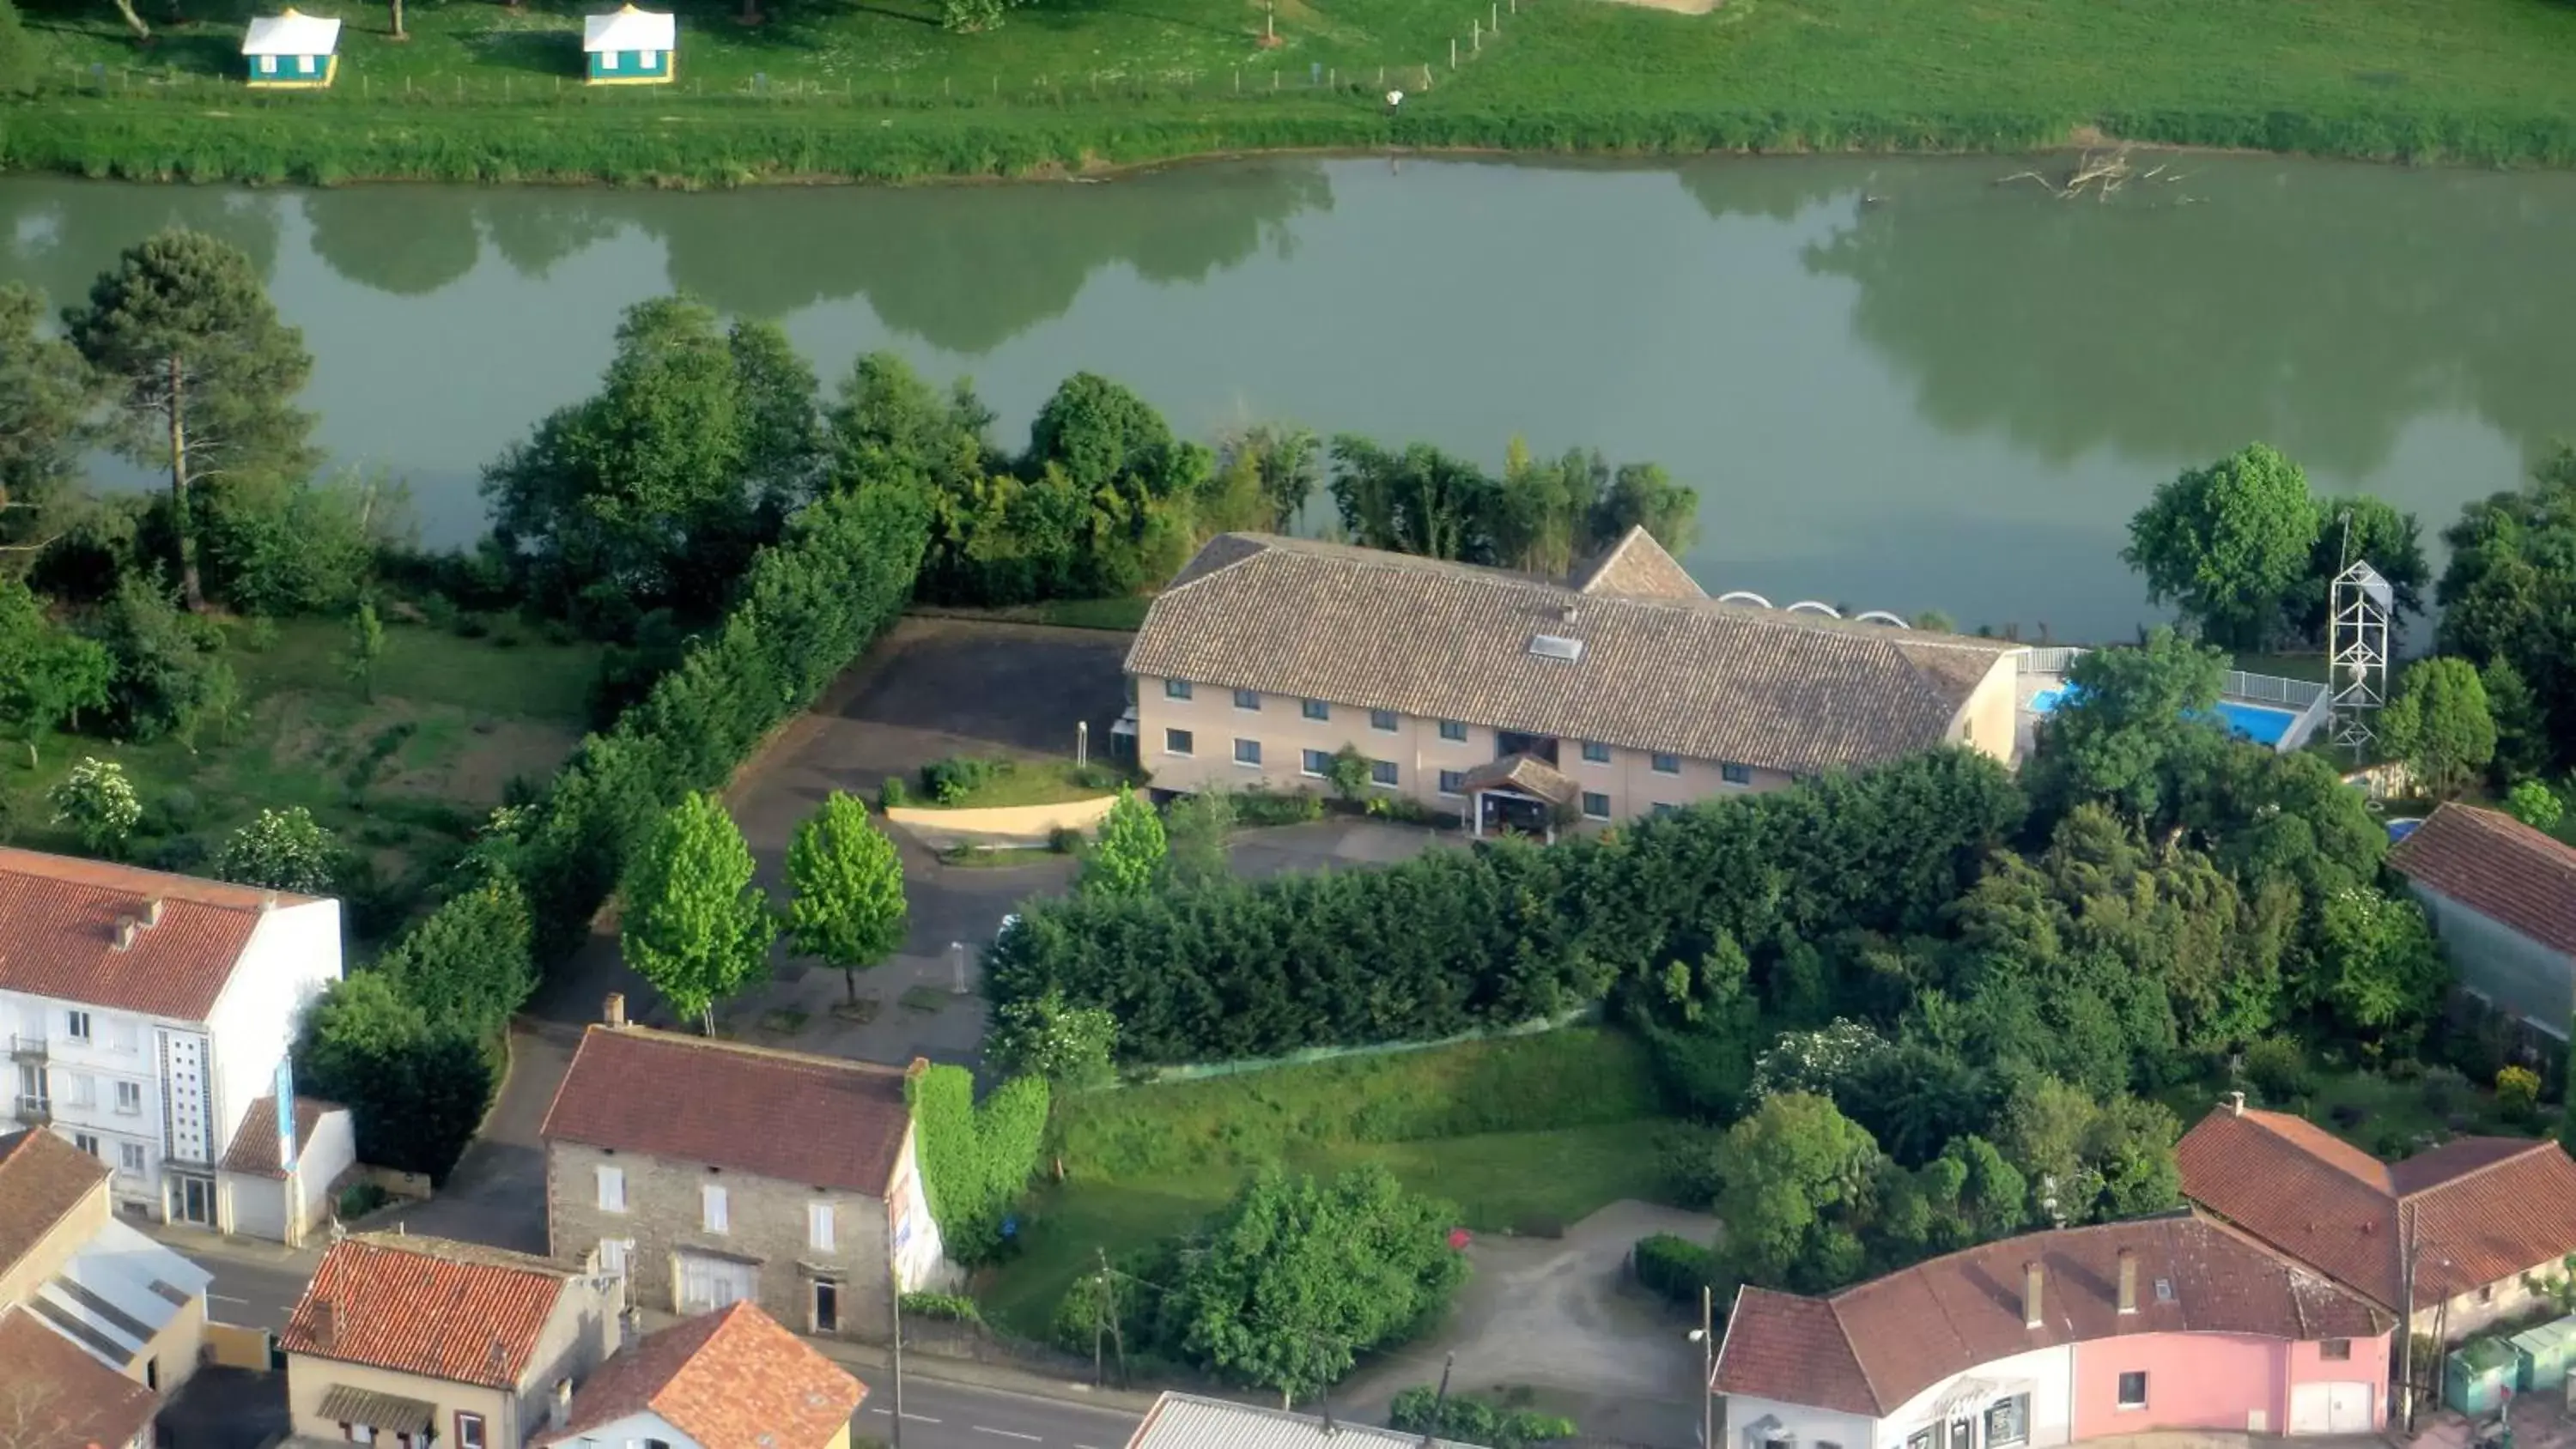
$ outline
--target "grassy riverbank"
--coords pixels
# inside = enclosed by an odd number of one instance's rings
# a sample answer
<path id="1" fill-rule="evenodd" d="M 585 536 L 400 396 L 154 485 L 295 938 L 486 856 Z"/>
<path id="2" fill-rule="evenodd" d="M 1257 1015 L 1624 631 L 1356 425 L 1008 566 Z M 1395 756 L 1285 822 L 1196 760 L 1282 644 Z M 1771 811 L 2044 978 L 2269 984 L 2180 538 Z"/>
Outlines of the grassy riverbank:
<path id="1" fill-rule="evenodd" d="M 1591 0 L 1527 0 L 1477 47 L 1486 0 L 1279 0 L 1277 46 L 1263 47 L 1264 0 L 1038 0 L 988 36 L 946 35 L 923 0 L 781 0 L 766 24 L 743 26 L 729 6 L 683 7 L 678 85 L 586 91 L 575 82 L 579 0 L 538 0 L 522 9 L 470 0 L 410 6 L 408 43 L 389 40 L 383 7 L 314 3 L 345 18 L 340 84 L 330 93 L 250 94 L 237 82 L 240 0 L 206 0 L 146 51 L 125 40 L 109 6 L 88 1 L 29 13 L 49 65 L 45 92 L 0 111 L 0 165 L 96 175 L 274 180 L 591 178 L 704 185 L 767 179 L 1032 174 L 1255 149 L 1398 146 L 1649 153 L 1728 149 L 2028 149 L 2099 133 L 2147 141 L 2365 156 L 2576 164 L 2576 7 L 2563 0 L 2346 0 L 2334 6 L 2244 6 L 2231 0 L 2130 0 L 2115 6 L 2027 0 L 1930 7 L 1903 0 L 1733 0 L 1704 17 Z M 1381 86 L 1411 94 L 1389 115 Z"/>

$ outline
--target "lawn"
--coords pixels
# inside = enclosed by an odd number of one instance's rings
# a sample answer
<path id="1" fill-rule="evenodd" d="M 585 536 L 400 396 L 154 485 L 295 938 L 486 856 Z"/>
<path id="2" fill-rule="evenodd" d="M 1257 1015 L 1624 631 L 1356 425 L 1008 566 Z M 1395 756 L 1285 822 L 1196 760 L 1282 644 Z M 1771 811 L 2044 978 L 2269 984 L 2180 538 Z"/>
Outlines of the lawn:
<path id="1" fill-rule="evenodd" d="M 577 744 L 584 726 L 584 691 L 598 664 L 596 647 L 539 642 L 506 623 L 478 640 L 403 623 L 390 625 L 372 701 L 340 671 L 337 661 L 346 627 L 334 620 L 299 620 L 277 624 L 273 639 L 254 639 L 250 626 L 230 625 L 228 659 L 240 682 L 244 704 L 232 724 L 206 729 L 194 753 L 175 739 L 133 745 L 61 734 L 40 742 L 41 763 L 32 770 L 16 741 L 0 754 L 0 823 L 13 826 L 16 843 L 43 849 L 76 850 L 72 836 L 52 824 L 43 793 L 85 755 L 117 761 L 133 776 L 146 813 L 133 854 L 143 863 L 197 871 L 231 830 L 265 808 L 305 806 L 371 864 L 392 918 L 429 875 L 451 861 L 517 776 L 541 784 Z"/>
<path id="2" fill-rule="evenodd" d="M 1283 0 L 1038 0 L 986 35 L 946 34 L 926 0 L 779 0 L 765 24 L 743 25 L 728 2 L 681 4 L 676 86 L 585 90 L 575 83 L 580 12 L 602 4 L 452 0 L 409 8 L 410 41 L 389 39 L 384 8 L 318 0 L 315 9 L 348 19 L 333 92 L 253 96 L 239 88 L 236 46 L 248 0 L 201 0 L 148 51 L 138 51 L 98 0 L 47 0 L 30 10 L 53 89 L 0 126 L 0 155 L 19 166 L 114 174 L 339 179 L 391 175 L 502 179 L 576 175 L 711 183 L 827 175 L 1022 174 L 1208 152 L 1298 146 L 1466 146 L 1635 153 L 1709 149 L 2023 149 L 2094 136 L 2361 155 L 2576 162 L 2576 8 L 2556 0 L 2352 0 L 2332 6 L 2246 6 L 2227 0 L 2141 0 L 2112 6 L 2024 0 L 1926 6 L 1907 0 L 1730 0 L 1703 17 L 1598 0 Z"/>
<path id="3" fill-rule="evenodd" d="M 1069 760 L 1019 760 L 1003 758 L 982 762 L 989 766 L 983 777 L 955 798 L 944 800 L 929 799 L 927 788 L 912 804 L 924 808 L 967 810 L 1060 804 L 1097 798 L 1113 791 L 1122 780 L 1118 772 L 1102 764 L 1079 766 Z"/>
<path id="4" fill-rule="evenodd" d="M 1663 1123 L 1643 1053 L 1630 1038 L 1594 1029 L 1571 1029 L 1538 1036 L 1282 1067 L 1207 1080 L 1082 1094 L 1060 1104 L 1055 1133 L 1067 1180 L 1032 1199 L 1022 1227 L 1023 1253 L 978 1283 L 978 1295 L 998 1322 L 1041 1337 L 1065 1287 L 1104 1250 L 1113 1256 L 1185 1230 L 1223 1205 L 1246 1176 L 1266 1164 L 1322 1175 L 1369 1163 L 1385 1166 L 1410 1186 L 1455 1203 L 1462 1225 L 1480 1231 L 1552 1232 L 1621 1197 L 1658 1197 L 1665 1186 L 1655 1139 Z"/>

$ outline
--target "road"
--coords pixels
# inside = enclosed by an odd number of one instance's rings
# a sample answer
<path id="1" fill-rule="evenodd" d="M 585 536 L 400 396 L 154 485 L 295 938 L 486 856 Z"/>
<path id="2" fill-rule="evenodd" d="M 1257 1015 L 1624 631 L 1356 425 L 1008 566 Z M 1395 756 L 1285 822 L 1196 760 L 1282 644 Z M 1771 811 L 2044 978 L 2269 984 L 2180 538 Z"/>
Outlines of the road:
<path id="1" fill-rule="evenodd" d="M 283 1329 L 311 1276 L 310 1263 L 258 1263 L 204 1253 L 189 1253 L 192 1260 L 215 1276 L 208 1292 L 208 1316 L 214 1320 L 277 1332 Z"/>

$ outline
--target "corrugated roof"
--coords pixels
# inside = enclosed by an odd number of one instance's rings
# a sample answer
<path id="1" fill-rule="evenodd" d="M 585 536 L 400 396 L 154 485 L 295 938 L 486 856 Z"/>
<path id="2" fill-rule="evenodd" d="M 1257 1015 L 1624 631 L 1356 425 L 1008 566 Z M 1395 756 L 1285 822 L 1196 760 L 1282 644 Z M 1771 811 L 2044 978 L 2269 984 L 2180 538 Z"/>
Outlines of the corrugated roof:
<path id="1" fill-rule="evenodd" d="M 13 1268 L 84 1199 L 110 1180 L 111 1168 L 47 1130 L 35 1127 L 0 1138 L 0 1273 Z"/>
<path id="2" fill-rule="evenodd" d="M 632 1027 L 593 1026 L 586 1032 L 540 1130 L 544 1138 L 701 1163 L 792 1182 L 883 1196 L 888 1190 L 910 1121 L 899 1068 L 776 1050 Z"/>
<path id="3" fill-rule="evenodd" d="M 1473 1449 L 1460 1443 L 1335 1419 L 1328 1430 L 1322 1417 L 1168 1391 L 1158 1398 L 1128 1442 L 1127 1449 L 1427 1449 Z"/>
<path id="4" fill-rule="evenodd" d="M 189 1303 L 202 1301 L 212 1281 L 210 1272 L 117 1219 L 110 1218 L 40 1290 L 27 1306 L 111 1367 L 123 1371 Z"/>
<path id="5" fill-rule="evenodd" d="M 739 1302 L 663 1329 L 614 1354 L 575 1394 L 565 1425 L 536 1441 L 543 1446 L 582 1439 L 601 1426 L 648 1409 L 682 1431 L 702 1449 L 821 1449 L 844 1431 L 866 1394 L 866 1387 L 748 1302 Z"/>
<path id="6" fill-rule="evenodd" d="M 2417 883 L 2496 920 L 2558 953 L 2576 956 L 2576 849 L 2501 812 L 2446 802 L 2389 851 L 2388 864 Z"/>
<path id="7" fill-rule="evenodd" d="M 2394 1324 L 2357 1295 L 2211 1221 L 2180 1215 L 2028 1234 L 1945 1255 L 1819 1299 L 1747 1289 L 1729 1323 L 1714 1383 L 1722 1391 L 1875 1416 L 1885 1414 L 1947 1377 L 2032 1349 L 2147 1333 L 2232 1333 L 2296 1341 L 2376 1337 Z M 2040 1325 L 2030 1326 L 2024 1303 L 2026 1269 L 2035 1262 L 2041 1271 Z M 2118 1312 L 2118 1287 L 2123 1253 L 2133 1266 L 2134 1312 Z"/>
<path id="8" fill-rule="evenodd" d="M 527 1371 L 537 1340 L 573 1271 L 550 1260 L 472 1244 L 416 1235 L 364 1234 L 345 1238 L 327 1251 L 279 1341 L 287 1351 L 436 1379 L 513 1389 Z"/>
<path id="9" fill-rule="evenodd" d="M 0 988 L 185 1021 L 203 1021 L 212 1010 L 267 908 L 310 904 L 315 898 L 0 846 Z M 161 906 L 158 923 L 143 927 L 155 901 Z M 118 947 L 121 928 L 136 922 L 127 945 Z"/>
<path id="10" fill-rule="evenodd" d="M 2503 1279 L 2576 1250 L 2576 1164 L 2553 1141 L 2486 1137 L 2462 1138 L 2393 1165 L 2380 1163 L 2296 1116 L 2222 1107 L 2191 1129 L 2176 1148 L 2185 1196 L 2273 1247 L 2390 1309 L 2398 1306 L 2402 1293 L 2401 1239 L 2411 1232 L 2421 1246 L 2413 1306 L 2426 1307 L 2454 1293 Z"/>
<path id="11" fill-rule="evenodd" d="M 1584 593 L 1522 574 L 1265 534 L 1229 534 L 1212 539 L 1154 602 L 1125 662 L 1130 672 L 1262 691 L 1800 773 L 1880 764 L 1937 745 L 1995 663 L 2021 646 L 1691 599 Z M 1538 634 L 1581 641 L 1580 658 L 1548 658 L 1531 651 Z"/>
<path id="12" fill-rule="evenodd" d="M 0 1309 L 0 1403 L 11 1415 L 6 1426 L 11 1449 L 94 1449 L 100 1445 L 121 1445 L 148 1429 L 160 1403 L 157 1395 L 141 1384 L 116 1373 L 42 1323 L 23 1308 Z"/>

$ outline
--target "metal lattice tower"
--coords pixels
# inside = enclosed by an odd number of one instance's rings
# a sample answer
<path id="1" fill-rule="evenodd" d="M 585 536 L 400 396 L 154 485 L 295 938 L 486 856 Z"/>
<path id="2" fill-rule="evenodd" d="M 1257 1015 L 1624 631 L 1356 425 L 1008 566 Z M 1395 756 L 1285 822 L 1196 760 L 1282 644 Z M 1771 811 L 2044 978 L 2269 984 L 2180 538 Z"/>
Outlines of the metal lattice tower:
<path id="1" fill-rule="evenodd" d="M 2332 743 L 2350 747 L 2358 761 L 2376 738 L 2371 716 L 2386 703 L 2393 596 L 2390 584 L 2365 561 L 2355 561 L 2333 580 L 2330 592 L 2329 651 Z"/>

